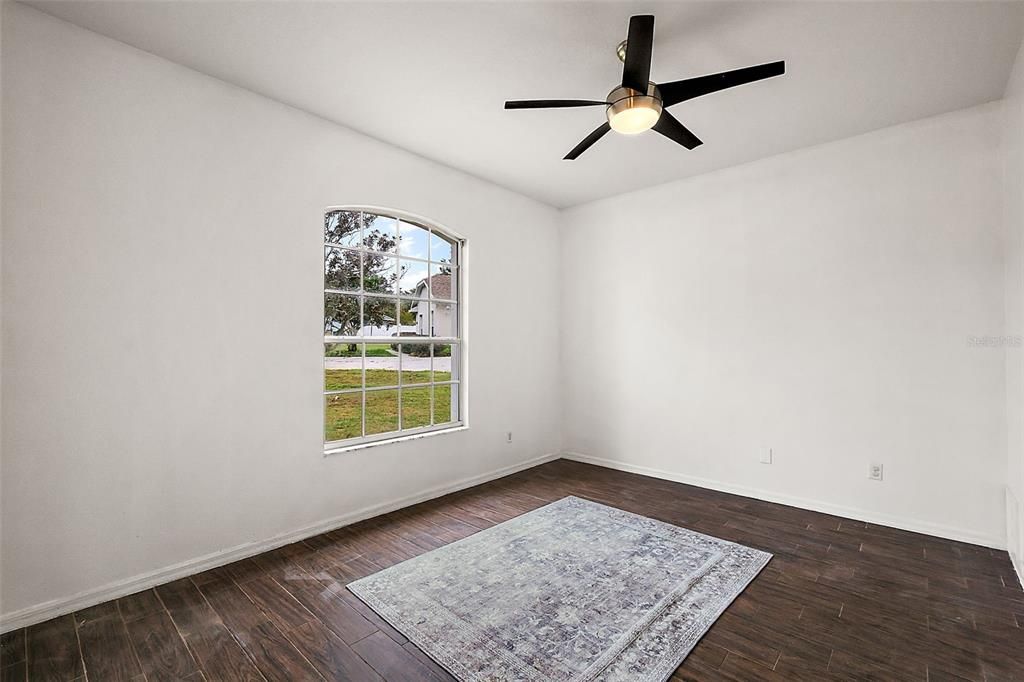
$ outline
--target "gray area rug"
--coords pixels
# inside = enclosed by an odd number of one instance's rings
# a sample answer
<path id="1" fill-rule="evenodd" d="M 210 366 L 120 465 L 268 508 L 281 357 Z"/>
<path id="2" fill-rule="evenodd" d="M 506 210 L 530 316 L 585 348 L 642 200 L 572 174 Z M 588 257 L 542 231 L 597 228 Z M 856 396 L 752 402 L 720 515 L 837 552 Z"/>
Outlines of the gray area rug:
<path id="1" fill-rule="evenodd" d="M 642 682 L 666 680 L 723 611 L 771 558 L 771 554 L 575 497 L 568 497 L 347 585 L 348 589 L 461 681 L 567 681 L 616 680 Z"/>

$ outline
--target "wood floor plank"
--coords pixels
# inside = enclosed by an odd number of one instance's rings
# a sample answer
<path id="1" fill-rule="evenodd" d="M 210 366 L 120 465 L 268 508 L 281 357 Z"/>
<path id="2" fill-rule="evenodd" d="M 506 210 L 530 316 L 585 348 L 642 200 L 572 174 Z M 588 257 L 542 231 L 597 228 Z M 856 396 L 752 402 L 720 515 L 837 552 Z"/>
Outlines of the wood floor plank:
<path id="1" fill-rule="evenodd" d="M 407 638 L 389 624 L 357 597 L 347 590 L 336 592 L 346 603 L 358 612 L 381 632 L 400 645 L 404 645 L 408 641 Z"/>
<path id="2" fill-rule="evenodd" d="M 319 672 L 326 680 L 350 680 L 354 682 L 378 682 L 382 679 L 366 661 L 357 654 L 345 643 L 318 621 L 299 626 L 285 634 L 296 648 Z"/>
<path id="3" fill-rule="evenodd" d="M 157 587 L 155 591 L 181 633 L 186 636 L 202 628 L 211 622 L 220 623 L 220 620 L 196 586 L 189 579 L 185 578 Z"/>
<path id="4" fill-rule="evenodd" d="M 734 680 L 760 680 L 774 682 L 789 682 L 789 678 L 775 671 L 774 666 L 777 661 L 773 661 L 772 665 L 765 665 L 761 662 L 753 660 L 735 652 L 730 651 L 725 660 L 718 669 L 719 673 L 723 675 L 725 679 Z"/>
<path id="5" fill-rule="evenodd" d="M 366 556 L 357 555 L 347 561 L 333 565 L 323 572 L 330 578 L 335 580 L 342 584 L 346 584 L 377 572 L 383 568 L 369 560 Z"/>
<path id="6" fill-rule="evenodd" d="M 349 645 L 374 633 L 378 628 L 367 620 L 363 615 L 344 600 L 342 593 L 347 591 L 345 587 L 335 581 L 322 582 L 311 577 L 308 581 L 290 581 L 285 587 L 294 598 L 344 641 Z"/>
<path id="7" fill-rule="evenodd" d="M 198 666 L 168 614 L 163 609 L 125 622 L 128 636 L 137 655 L 148 682 L 178 680 L 186 678 L 198 671 Z"/>
<path id="8" fill-rule="evenodd" d="M 703 666 L 706 668 L 716 669 L 721 666 L 728 654 L 728 650 L 709 642 L 705 639 L 701 639 L 685 660 L 682 668 L 698 666 Z"/>
<path id="9" fill-rule="evenodd" d="M 22 660 L 14 663 L 7 664 L 0 666 L 0 682 L 27 682 L 27 666 L 26 661 Z"/>
<path id="10" fill-rule="evenodd" d="M 319 681 L 323 679 L 312 665 L 280 631 L 273 623 L 268 621 L 242 632 L 236 632 L 236 637 L 243 648 L 251 657 L 260 671 L 267 680 L 286 682 Z"/>
<path id="11" fill-rule="evenodd" d="M 115 602 L 107 602 L 115 605 L 110 611 L 98 617 L 82 612 L 77 613 L 78 635 L 87 676 L 95 680 L 130 680 L 144 673 L 137 659 L 124 624 Z"/>
<path id="12" fill-rule="evenodd" d="M 927 668 L 913 676 L 904 670 L 897 669 L 880 662 L 868 660 L 862 657 L 840 650 L 835 650 L 830 661 L 829 672 L 840 676 L 846 679 L 906 680 L 926 680 L 928 676 Z"/>
<path id="13" fill-rule="evenodd" d="M 221 622 L 217 621 L 204 622 L 193 630 L 185 639 L 190 651 L 200 664 L 202 670 L 208 679 L 229 682 L 259 682 L 265 680 L 250 658 L 246 655 L 238 642 Z"/>
<path id="14" fill-rule="evenodd" d="M 26 632 L 24 628 L 19 629 L 0 635 L 0 667 L 9 666 L 26 660 Z"/>
<path id="15" fill-rule="evenodd" d="M 168 611 L 177 629 L 182 635 L 190 652 L 208 678 L 233 682 L 261 681 L 265 679 L 239 645 L 219 616 L 196 586 L 189 579 L 182 579 L 157 588 L 156 592 Z"/>
<path id="16" fill-rule="evenodd" d="M 267 575 L 246 582 L 241 585 L 242 589 L 265 614 L 283 630 L 289 630 L 309 622 L 314 619 L 313 614 L 303 606 L 275 580 Z"/>
<path id="17" fill-rule="evenodd" d="M 232 582 L 227 583 L 209 582 L 199 589 L 210 605 L 229 629 L 233 632 L 245 632 L 257 628 L 271 619 L 260 609 L 238 585 Z"/>
<path id="18" fill-rule="evenodd" d="M 66 681 L 73 680 L 84 675 L 84 666 L 81 655 L 73 616 L 69 614 L 28 628 L 26 632 L 27 646 L 28 678 L 34 681 Z"/>
<path id="19" fill-rule="evenodd" d="M 717 624 L 705 635 L 705 639 L 710 643 L 720 647 L 734 654 L 738 654 L 767 668 L 772 668 L 781 655 L 781 650 L 770 645 L 755 636 L 751 637 L 730 628 L 723 624 Z"/>
<path id="20" fill-rule="evenodd" d="M 402 646 L 380 631 L 352 645 L 352 649 L 371 665 L 382 677 L 390 682 L 425 682 L 429 680 L 444 682 L 444 678 L 436 674 Z"/>
<path id="21" fill-rule="evenodd" d="M 146 617 L 164 610 L 162 605 L 154 590 L 150 589 L 121 598 L 117 602 L 120 613 L 126 623 L 136 619 Z"/>
<path id="22" fill-rule="evenodd" d="M 456 678 L 415 645 L 411 642 L 408 642 L 402 647 L 416 658 L 440 680 L 444 680 L 448 682 L 456 682 Z"/>

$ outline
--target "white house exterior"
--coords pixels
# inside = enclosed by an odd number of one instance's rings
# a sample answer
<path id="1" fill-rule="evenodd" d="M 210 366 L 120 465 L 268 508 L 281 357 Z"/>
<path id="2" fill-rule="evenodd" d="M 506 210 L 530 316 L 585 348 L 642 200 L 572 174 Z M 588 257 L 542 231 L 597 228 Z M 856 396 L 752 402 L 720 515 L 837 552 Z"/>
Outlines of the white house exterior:
<path id="1" fill-rule="evenodd" d="M 410 311 L 416 313 L 416 324 L 415 328 L 418 335 L 427 336 L 454 336 L 456 332 L 454 303 L 436 300 L 430 301 L 428 291 L 428 277 L 417 284 L 414 295 L 418 300 L 410 306 Z M 433 291 L 432 299 L 452 299 L 452 276 L 448 274 L 437 274 L 429 277 L 429 288 Z"/>

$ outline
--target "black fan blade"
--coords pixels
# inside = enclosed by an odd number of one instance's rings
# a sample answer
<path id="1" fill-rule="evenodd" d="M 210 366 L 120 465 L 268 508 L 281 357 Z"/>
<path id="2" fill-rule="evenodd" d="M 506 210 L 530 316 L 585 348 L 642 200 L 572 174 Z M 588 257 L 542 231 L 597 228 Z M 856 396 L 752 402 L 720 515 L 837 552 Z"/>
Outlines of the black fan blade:
<path id="1" fill-rule="evenodd" d="M 610 130 L 610 124 L 605 122 L 591 133 L 565 156 L 563 160 L 574 160 L 578 157 Z"/>
<path id="2" fill-rule="evenodd" d="M 579 107 L 603 105 L 608 103 L 604 101 L 584 100 L 520 100 L 516 101 L 505 101 L 504 109 L 521 109 L 554 108 Z"/>
<path id="3" fill-rule="evenodd" d="M 653 129 L 666 137 L 691 150 L 702 144 L 702 141 L 673 116 L 667 111 L 663 111 L 658 121 L 653 127 Z"/>
<path id="4" fill-rule="evenodd" d="M 661 84 L 658 85 L 663 101 L 663 106 L 669 106 L 704 95 L 756 81 L 780 75 L 785 74 L 785 61 L 779 61 L 730 71 Z"/>
<path id="5" fill-rule="evenodd" d="M 628 31 L 623 72 L 622 86 L 631 88 L 646 93 L 649 85 L 653 43 L 654 27 L 654 15 L 637 15 L 630 18 Z"/>

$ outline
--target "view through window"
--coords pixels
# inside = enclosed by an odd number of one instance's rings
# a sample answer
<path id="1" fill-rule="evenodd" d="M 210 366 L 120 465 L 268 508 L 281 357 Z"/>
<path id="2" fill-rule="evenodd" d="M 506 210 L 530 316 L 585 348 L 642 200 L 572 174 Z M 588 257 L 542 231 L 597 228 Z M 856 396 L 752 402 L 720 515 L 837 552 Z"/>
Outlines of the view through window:
<path id="1" fill-rule="evenodd" d="M 461 383 L 460 370 L 461 338 L 459 319 L 459 271 L 460 241 L 429 225 L 412 222 L 396 215 L 347 209 L 327 210 L 324 225 L 324 352 L 325 442 L 327 449 L 460 425 Z"/>

